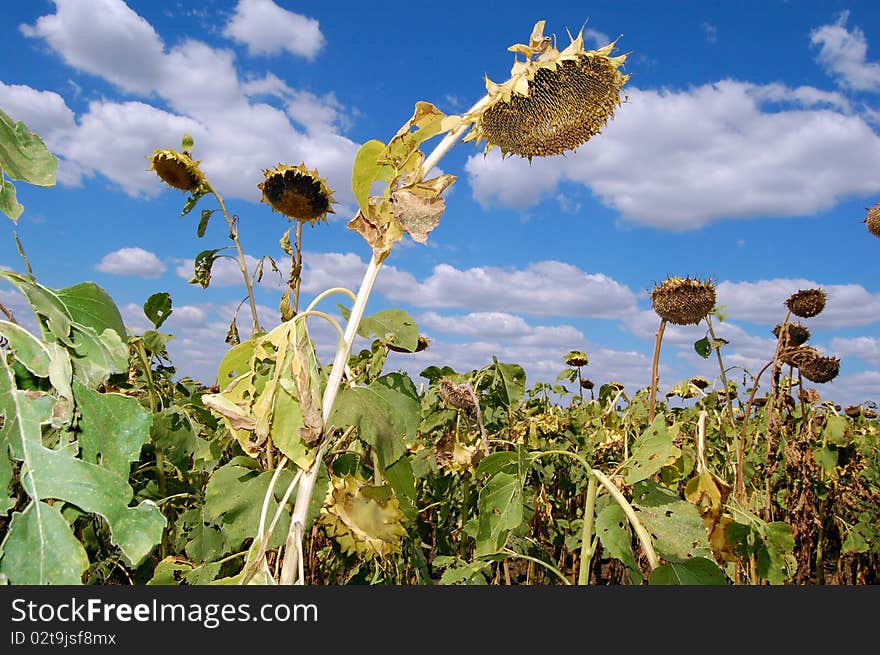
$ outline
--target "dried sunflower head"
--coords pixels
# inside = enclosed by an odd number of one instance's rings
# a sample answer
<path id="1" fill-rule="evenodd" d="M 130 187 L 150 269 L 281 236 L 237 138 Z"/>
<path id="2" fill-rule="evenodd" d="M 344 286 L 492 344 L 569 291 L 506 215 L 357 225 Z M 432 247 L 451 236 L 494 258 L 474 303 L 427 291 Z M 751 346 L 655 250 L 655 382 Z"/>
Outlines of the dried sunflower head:
<path id="1" fill-rule="evenodd" d="M 869 209 L 865 221 L 866 226 L 870 233 L 879 238 L 880 238 L 880 202 L 879 202 Z"/>
<path id="2" fill-rule="evenodd" d="M 172 149 L 157 149 L 150 158 L 150 168 L 167 184 L 173 188 L 188 192 L 195 192 L 207 181 L 199 167 L 199 161 L 194 161 L 187 152 L 180 153 Z"/>
<path id="3" fill-rule="evenodd" d="M 261 202 L 267 202 L 273 210 L 302 223 L 314 224 L 326 219 L 327 213 L 335 213 L 331 206 L 334 202 L 333 191 L 326 185 L 326 181 L 319 177 L 317 170 L 309 171 L 303 162 L 298 167 L 280 163 L 276 168 L 263 171 L 265 179 L 257 186 L 262 192 Z"/>
<path id="4" fill-rule="evenodd" d="M 461 383 L 455 383 L 446 377 L 441 377 L 438 381 L 438 391 L 443 401 L 452 407 L 464 410 L 470 410 L 475 409 L 474 401 L 470 386 L 467 382 Z"/>
<path id="5" fill-rule="evenodd" d="M 715 305 L 716 299 L 715 286 L 711 280 L 701 281 L 697 279 L 674 277 L 670 277 L 660 284 L 655 286 L 651 293 L 651 301 L 655 312 L 662 318 L 671 323 L 680 325 L 697 324 L 706 317 Z"/>
<path id="6" fill-rule="evenodd" d="M 708 380 L 700 376 L 696 376 L 689 379 L 689 383 L 701 390 L 705 390 L 710 384 Z"/>
<path id="7" fill-rule="evenodd" d="M 812 346 L 800 346 L 783 350 L 780 355 L 780 360 L 785 364 L 796 367 L 800 367 L 802 363 L 821 356 L 818 350 Z"/>
<path id="8" fill-rule="evenodd" d="M 774 328 L 772 332 L 778 339 L 782 338 L 782 344 L 783 348 L 796 347 L 802 345 L 809 340 L 811 333 L 809 329 L 798 322 L 792 322 L 794 323 L 777 324 Z M 784 339 L 782 336 L 784 330 Z"/>
<path id="9" fill-rule="evenodd" d="M 570 351 L 565 357 L 565 362 L 567 366 L 578 367 L 585 366 L 589 364 L 588 356 L 582 351 Z"/>
<path id="10" fill-rule="evenodd" d="M 822 356 L 803 359 L 799 366 L 799 371 L 803 377 L 815 383 L 824 383 L 833 380 L 839 373 L 840 362 L 839 358 Z"/>
<path id="11" fill-rule="evenodd" d="M 580 386 L 585 389 L 590 390 L 594 389 L 594 383 L 592 380 L 588 379 L 581 379 L 580 382 Z"/>
<path id="12" fill-rule="evenodd" d="M 809 318 L 818 315 L 824 309 L 826 300 L 826 293 L 823 289 L 817 288 L 800 290 L 789 297 L 785 302 L 786 307 L 794 314 L 802 318 Z"/>
<path id="13" fill-rule="evenodd" d="M 515 60 L 509 81 L 497 85 L 486 77 L 487 101 L 463 119 L 474 124 L 464 141 L 486 141 L 485 153 L 497 145 L 505 156 L 510 153 L 529 158 L 556 155 L 575 150 L 601 131 L 621 103 L 620 91 L 630 76 L 621 73 L 619 69 L 628 55 L 610 56 L 614 42 L 596 50 L 584 50 L 583 31 L 562 51 L 555 49 L 552 38 L 543 35 L 545 20 L 535 23 L 529 44 L 514 44 L 508 50 L 525 56 L 525 61 Z"/>
<path id="14" fill-rule="evenodd" d="M 450 473 L 473 473 L 480 459 L 480 454 L 476 444 L 461 443 L 452 433 L 447 433 L 433 445 L 434 458 L 437 465 L 441 470 Z"/>
<path id="15" fill-rule="evenodd" d="M 798 396 L 801 401 L 807 404 L 814 404 L 820 401 L 821 399 L 820 393 L 815 389 L 809 388 L 803 388 L 798 391 Z"/>
<path id="16" fill-rule="evenodd" d="M 347 475 L 332 479 L 324 505 L 319 513 L 319 521 L 339 544 L 343 552 L 368 558 L 381 557 L 400 551 L 401 541 L 406 532 L 403 523 L 404 516 L 390 488 L 386 486 L 375 486 L 355 475 Z"/>

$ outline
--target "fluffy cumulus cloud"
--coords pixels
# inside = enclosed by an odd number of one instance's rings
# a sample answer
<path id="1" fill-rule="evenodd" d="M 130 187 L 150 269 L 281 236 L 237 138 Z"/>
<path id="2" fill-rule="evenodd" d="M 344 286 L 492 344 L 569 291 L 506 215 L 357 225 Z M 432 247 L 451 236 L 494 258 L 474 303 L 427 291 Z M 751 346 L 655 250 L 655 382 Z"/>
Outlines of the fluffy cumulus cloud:
<path id="1" fill-rule="evenodd" d="M 271 0 L 240 0 L 231 19 L 224 30 L 226 36 L 246 45 L 251 55 L 271 55 L 286 51 L 293 55 L 313 59 L 323 46 L 325 41 L 317 20 L 284 9 Z"/>
<path id="2" fill-rule="evenodd" d="M 126 247 L 106 254 L 96 266 L 97 270 L 105 273 L 117 275 L 128 275 L 146 278 L 158 278 L 165 272 L 166 267 L 154 253 L 138 247 Z"/>
<path id="3" fill-rule="evenodd" d="M 834 23 L 823 25 L 813 30 L 810 35 L 811 43 L 819 49 L 817 57 L 818 61 L 840 87 L 857 91 L 867 91 L 876 92 L 880 91 L 880 62 L 868 60 L 867 54 L 868 46 L 864 32 L 858 26 L 848 30 L 846 26 L 849 15 L 849 11 L 843 11 Z"/>
<path id="4" fill-rule="evenodd" d="M 795 292 L 805 289 L 822 288 L 826 293 L 826 306 L 820 314 L 804 321 L 811 327 L 831 329 L 865 326 L 880 320 L 880 293 L 873 293 L 856 284 L 822 284 L 806 279 L 781 278 L 754 282 L 721 282 L 717 288 L 718 304 L 725 305 L 730 316 L 735 319 L 773 325 L 782 321 L 787 311 L 785 301 Z"/>
<path id="5" fill-rule="evenodd" d="M 862 337 L 840 338 L 836 337 L 831 339 L 830 346 L 834 353 L 842 357 L 853 356 L 861 359 L 875 366 L 880 366 L 880 339 L 873 337 L 860 336 Z"/>
<path id="6" fill-rule="evenodd" d="M 503 159 L 498 150 L 468 158 L 466 167 L 474 198 L 485 207 L 496 205 L 522 210 L 555 193 L 561 181 L 585 184 L 606 205 L 617 210 L 625 220 L 675 230 L 691 229 L 724 218 L 807 215 L 830 208 L 843 198 L 880 191 L 880 180 L 870 172 L 880 167 L 880 138 L 862 117 L 851 113 L 845 97 L 810 87 L 790 88 L 780 84 L 758 85 L 731 80 L 684 90 L 627 88 L 628 99 L 602 133 L 571 155 L 528 161 L 514 156 Z"/>
<path id="7" fill-rule="evenodd" d="M 83 178 L 99 174 L 118 184 L 127 194 L 153 196 L 164 188 L 149 170 L 148 158 L 156 147 L 177 147 L 184 132 L 195 137 L 195 156 L 214 185 L 226 196 L 258 201 L 262 170 L 280 161 L 308 161 L 338 191 L 335 195 L 344 214 L 354 203 L 349 190 L 351 168 L 357 145 L 338 131 L 345 122 L 346 111 L 332 93 L 321 95 L 293 88 L 275 76 L 242 80 L 233 51 L 188 38 L 170 48 L 149 22 L 120 0 L 97 0 L 93 3 L 57 0 L 54 13 L 40 17 L 31 25 L 20 25 L 22 33 L 49 46 L 68 66 L 103 79 L 136 98 L 121 100 L 102 99 L 91 102 L 84 113 L 76 117 L 59 93 L 11 85 L 0 85 L 0 100 L 9 100 L 25 122 L 46 132 L 48 145 L 60 156 L 59 181 L 70 185 L 81 183 Z M 283 9 L 267 1 L 241 1 L 232 20 L 229 35 L 249 43 L 265 20 L 272 24 L 263 43 L 284 42 L 300 56 L 312 56 L 324 41 L 316 22 Z M 257 98 L 277 100 L 278 107 Z"/>

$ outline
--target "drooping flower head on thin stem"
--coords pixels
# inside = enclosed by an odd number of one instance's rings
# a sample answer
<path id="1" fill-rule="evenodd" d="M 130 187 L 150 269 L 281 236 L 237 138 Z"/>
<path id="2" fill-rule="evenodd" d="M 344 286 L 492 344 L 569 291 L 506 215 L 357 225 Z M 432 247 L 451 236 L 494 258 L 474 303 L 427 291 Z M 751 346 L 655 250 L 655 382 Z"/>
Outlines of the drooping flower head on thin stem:
<path id="1" fill-rule="evenodd" d="M 335 202 L 332 190 L 326 185 L 326 181 L 319 176 L 317 170 L 310 171 L 302 162 L 298 167 L 280 163 L 276 168 L 263 171 L 265 179 L 257 186 L 262 192 L 261 202 L 267 202 L 273 210 L 286 216 L 290 219 L 313 225 L 321 221 L 325 221 L 328 213 L 335 213 L 331 206 Z"/>
<path id="2" fill-rule="evenodd" d="M 812 289 L 800 290 L 790 296 L 785 302 L 786 307 L 795 315 L 802 318 L 810 318 L 815 316 L 822 312 L 825 306 L 826 300 L 826 293 L 823 289 L 813 288 Z"/>
<path id="3" fill-rule="evenodd" d="M 206 183 L 206 179 L 199 167 L 200 161 L 193 160 L 191 156 L 193 141 L 189 135 L 184 135 L 181 153 L 172 149 L 157 149 L 150 158 L 150 168 L 169 186 L 186 192 L 195 193 Z"/>

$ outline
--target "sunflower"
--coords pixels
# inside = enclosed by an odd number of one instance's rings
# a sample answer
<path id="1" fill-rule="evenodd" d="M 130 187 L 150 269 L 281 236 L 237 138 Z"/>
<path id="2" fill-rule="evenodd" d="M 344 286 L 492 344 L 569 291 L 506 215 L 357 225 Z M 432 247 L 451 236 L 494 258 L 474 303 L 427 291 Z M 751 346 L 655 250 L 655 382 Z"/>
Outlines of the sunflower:
<path id="1" fill-rule="evenodd" d="M 170 149 L 157 149 L 150 158 L 151 163 L 149 170 L 153 170 L 164 182 L 173 188 L 188 192 L 195 192 L 207 181 L 199 166 L 200 161 L 194 161 L 188 153 L 183 153 Z"/>
<path id="2" fill-rule="evenodd" d="M 711 280 L 702 281 L 690 278 L 670 277 L 660 284 L 655 286 L 651 293 L 651 301 L 655 312 L 662 318 L 671 323 L 680 325 L 697 324 L 707 316 L 714 306 L 716 301 L 715 286 Z"/>
<path id="3" fill-rule="evenodd" d="M 263 171 L 265 179 L 257 186 L 262 192 L 261 202 L 267 202 L 273 210 L 299 222 L 313 224 L 325 220 L 328 213 L 335 213 L 331 205 L 335 202 L 332 190 L 326 185 L 326 181 L 319 177 L 317 170 L 310 171 L 302 162 L 298 167 L 280 163 L 276 168 Z"/>
<path id="4" fill-rule="evenodd" d="M 332 479 L 325 503 L 319 514 L 319 521 L 339 544 L 343 552 L 368 558 L 383 557 L 400 551 L 402 538 L 406 533 L 403 523 L 404 516 L 389 486 L 376 486 L 355 475 L 346 475 Z"/>
<path id="5" fill-rule="evenodd" d="M 629 77 L 618 70 L 628 55 L 610 56 L 616 42 L 595 50 L 584 50 L 583 29 L 562 52 L 555 48 L 551 38 L 543 35 L 545 21 L 539 21 L 535 25 L 528 45 L 516 44 L 509 47 L 511 51 L 525 56 L 525 61 L 517 60 L 512 67 L 510 79 L 499 85 L 486 77 L 488 100 L 472 113 L 464 115 L 463 120 L 473 122 L 473 128 L 462 141 L 486 141 L 485 153 L 497 146 L 504 156 L 511 153 L 527 158 L 556 155 L 575 150 L 601 131 L 622 101 L 619 93 Z"/>

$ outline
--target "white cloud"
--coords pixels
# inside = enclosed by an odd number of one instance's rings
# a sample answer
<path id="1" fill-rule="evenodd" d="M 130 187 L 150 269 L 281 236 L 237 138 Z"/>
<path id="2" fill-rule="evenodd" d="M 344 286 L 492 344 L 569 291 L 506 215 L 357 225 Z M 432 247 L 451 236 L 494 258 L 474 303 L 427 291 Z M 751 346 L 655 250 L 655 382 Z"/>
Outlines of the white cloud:
<path id="1" fill-rule="evenodd" d="M 101 272 L 118 275 L 129 275 L 147 278 L 158 278 L 165 272 L 166 267 L 154 253 L 138 247 L 126 247 L 107 254 L 95 268 Z"/>
<path id="2" fill-rule="evenodd" d="M 573 154 L 528 161 L 514 156 L 503 160 L 497 148 L 485 156 L 473 154 L 465 164 L 474 197 L 485 208 L 496 204 L 515 209 L 526 208 L 555 193 L 560 182 L 569 181 L 586 185 L 604 204 L 615 209 L 628 221 L 676 230 L 690 229 L 724 218 L 807 215 L 830 208 L 843 198 L 880 192 L 880 180 L 870 172 L 880 168 L 880 138 L 861 117 L 845 113 L 849 105 L 844 97 L 809 87 L 790 88 L 779 84 L 761 85 L 725 80 L 683 91 L 624 88 L 629 97 L 605 130 Z"/>
<path id="3" fill-rule="evenodd" d="M 21 25 L 20 30 L 25 36 L 44 39 L 70 66 L 104 78 L 128 92 L 147 95 L 152 91 L 162 76 L 163 44 L 158 34 L 148 22 L 119 0 L 95 0 L 86 4 L 75 0 L 55 0 L 56 13 L 39 17 L 33 26 Z"/>
<path id="4" fill-rule="evenodd" d="M 224 34 L 233 40 L 246 44 L 250 55 L 268 55 L 277 54 L 285 50 L 291 54 L 313 60 L 324 44 L 325 40 L 317 20 L 283 9 L 271 0 L 239 0 L 234 14 L 225 28 Z"/>
<path id="5" fill-rule="evenodd" d="M 380 277 L 376 289 L 388 299 L 407 302 L 417 307 L 473 308 L 482 311 L 512 312 L 538 315 L 577 316 L 599 318 L 619 318 L 632 314 L 636 307 L 635 294 L 626 286 L 603 274 L 590 274 L 568 263 L 556 261 L 541 261 L 530 264 L 524 269 L 492 267 L 477 267 L 461 270 L 447 264 L 435 266 L 431 275 L 419 282 L 409 274 L 397 271 L 392 275 Z"/>
<path id="6" fill-rule="evenodd" d="M 86 113 L 71 121 L 72 113 L 59 95 L 57 100 L 28 87 L 16 91 L 24 115 L 39 116 L 53 111 L 58 128 L 50 146 L 60 157 L 59 182 L 77 185 L 83 176 L 104 175 L 131 195 L 155 195 L 164 188 L 148 169 L 148 158 L 156 148 L 177 147 L 184 132 L 195 137 L 194 154 L 211 181 L 226 197 L 259 201 L 258 183 L 263 180 L 261 171 L 280 162 L 297 163 L 304 161 L 327 179 L 339 204 L 336 211 L 346 213 L 355 204 L 350 189 L 351 167 L 358 145 L 334 131 L 348 119 L 343 107 L 332 93 L 321 95 L 294 89 L 275 76 L 240 81 L 233 51 L 188 39 L 168 49 L 153 27 L 120 0 L 100 0 L 100 5 L 63 0 L 56 4 L 56 12 L 20 28 L 29 37 L 42 39 L 71 66 L 103 78 L 124 91 L 141 96 L 145 102 L 92 101 Z M 281 97 L 306 131 L 296 129 L 284 109 L 249 99 L 260 94 Z"/>
<path id="7" fill-rule="evenodd" d="M 823 25 L 813 30 L 810 35 L 811 44 L 820 48 L 817 59 L 820 64 L 834 79 L 839 86 L 856 91 L 880 91 L 880 62 L 867 60 L 868 45 L 863 31 L 858 27 L 849 30 L 845 27 L 849 16 L 849 11 L 843 11 L 835 23 Z"/>
<path id="8" fill-rule="evenodd" d="M 839 356 L 843 357 L 852 356 L 866 361 L 874 365 L 880 365 L 880 339 L 874 337 L 860 336 L 862 337 L 844 338 L 832 338 L 830 344 L 832 350 Z"/>
<path id="9" fill-rule="evenodd" d="M 8 85 L 0 81 L 0 106 L 6 114 L 16 121 L 23 121 L 31 131 L 39 135 L 52 149 L 53 137 L 57 134 L 69 130 L 74 124 L 74 115 L 60 95 L 54 92 L 36 90 L 24 85 Z"/>
<path id="10" fill-rule="evenodd" d="M 853 327 L 866 325 L 880 320 L 880 293 L 871 293 L 862 286 L 855 284 L 822 284 L 808 279 L 788 279 L 783 278 L 753 282 L 722 282 L 717 287 L 717 303 L 726 306 L 726 311 L 732 319 L 775 325 L 784 319 L 787 309 L 784 303 L 790 295 L 802 289 L 821 288 L 827 293 L 826 306 L 819 315 L 803 320 L 808 327 L 829 328 Z"/>

